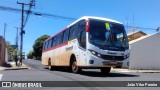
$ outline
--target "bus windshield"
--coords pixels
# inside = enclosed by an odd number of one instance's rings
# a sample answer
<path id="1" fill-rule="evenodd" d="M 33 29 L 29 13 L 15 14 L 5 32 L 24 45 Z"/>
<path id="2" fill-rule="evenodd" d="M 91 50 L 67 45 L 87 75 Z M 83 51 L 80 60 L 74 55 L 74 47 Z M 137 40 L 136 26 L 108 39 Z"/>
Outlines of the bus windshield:
<path id="1" fill-rule="evenodd" d="M 105 21 L 97 20 L 90 20 L 89 23 L 90 27 L 89 25 L 89 42 L 94 45 L 102 49 L 107 50 L 122 51 L 127 50 L 129 48 L 128 39 L 126 33 L 126 32 L 123 25 L 121 24 L 113 23 Z"/>

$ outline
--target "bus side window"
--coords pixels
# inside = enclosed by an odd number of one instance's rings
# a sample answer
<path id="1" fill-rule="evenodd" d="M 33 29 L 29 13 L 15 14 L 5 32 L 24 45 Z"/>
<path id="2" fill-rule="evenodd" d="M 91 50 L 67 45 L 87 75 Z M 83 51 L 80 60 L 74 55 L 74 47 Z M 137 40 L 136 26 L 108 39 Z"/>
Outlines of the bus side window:
<path id="1" fill-rule="evenodd" d="M 57 44 L 58 45 L 60 45 L 62 42 L 62 37 L 63 33 L 59 33 L 57 37 L 58 37 Z"/>
<path id="2" fill-rule="evenodd" d="M 85 49 L 86 49 L 86 32 L 84 31 L 83 30 L 80 34 L 80 46 Z"/>
<path id="3" fill-rule="evenodd" d="M 51 47 L 53 47 L 54 39 L 54 37 L 52 37 Z"/>
<path id="4" fill-rule="evenodd" d="M 81 31 L 85 30 L 86 23 L 85 20 L 82 20 L 77 23 L 78 25 L 78 33 Z"/>
<path id="5" fill-rule="evenodd" d="M 51 48 L 52 40 L 51 38 L 48 43 L 48 48 Z"/>
<path id="6" fill-rule="evenodd" d="M 68 41 L 69 31 L 69 29 L 68 29 L 64 31 L 63 38 L 63 43 L 67 41 Z"/>
<path id="7" fill-rule="evenodd" d="M 70 28 L 70 33 L 69 40 L 75 39 L 78 35 L 78 31 L 77 24 L 75 24 L 71 27 Z"/>
<path id="8" fill-rule="evenodd" d="M 47 42 L 43 42 L 43 50 L 45 50 L 45 43 Z"/>
<path id="9" fill-rule="evenodd" d="M 54 48 L 55 45 L 56 47 L 56 37 L 54 37 L 53 40 L 52 44 Z"/>
<path id="10" fill-rule="evenodd" d="M 48 45 L 48 41 L 46 41 L 45 44 L 45 50 L 46 50 Z"/>

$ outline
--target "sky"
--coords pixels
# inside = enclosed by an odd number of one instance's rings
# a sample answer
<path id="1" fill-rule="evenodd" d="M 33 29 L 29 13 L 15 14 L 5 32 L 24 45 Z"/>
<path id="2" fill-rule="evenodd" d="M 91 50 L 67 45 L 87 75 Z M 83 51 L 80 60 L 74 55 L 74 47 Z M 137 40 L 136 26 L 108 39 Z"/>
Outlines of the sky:
<path id="1" fill-rule="evenodd" d="M 140 27 L 157 29 L 160 25 L 160 0 L 36 0 L 36 3 L 34 8 L 32 8 L 32 11 L 42 12 L 50 14 L 68 17 L 75 18 L 79 18 L 83 16 L 95 16 L 113 19 L 122 22 L 126 27 L 127 25 L 127 20 L 128 22 L 128 26 L 135 26 Z M 23 43 L 23 50 L 26 54 L 31 50 L 35 40 L 39 37 L 45 34 L 52 36 L 73 22 L 75 21 L 71 20 L 63 19 L 51 17 L 38 16 L 34 15 L 30 15 L 29 19 L 24 29 L 25 33 Z M 3 36 L 4 30 L 4 23 L 7 23 L 5 39 L 11 43 L 11 44 L 15 44 L 16 32 L 16 28 L 14 27 L 19 27 L 20 29 L 21 23 L 21 12 L 17 12 L 7 11 L 0 10 L 0 35 Z M 21 2 L 28 3 L 31 1 L 29 0 L 0 0 L 0 6 L 10 7 L 14 8 L 21 9 L 21 5 L 17 4 L 17 1 Z M 143 29 L 137 28 L 137 30 L 141 30 L 148 34 L 153 34 L 157 32 L 155 30 L 147 29 Z M 27 10 L 29 6 L 25 6 L 25 10 Z M 126 32 L 131 32 L 130 29 Z M 19 37 L 19 41 L 20 43 L 20 39 Z"/>

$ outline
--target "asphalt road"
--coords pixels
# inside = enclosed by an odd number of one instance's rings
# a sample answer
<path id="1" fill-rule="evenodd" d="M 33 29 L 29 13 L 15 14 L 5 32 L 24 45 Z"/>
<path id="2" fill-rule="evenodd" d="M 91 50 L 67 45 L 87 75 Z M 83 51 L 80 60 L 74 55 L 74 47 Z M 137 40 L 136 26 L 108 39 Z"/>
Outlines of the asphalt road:
<path id="1" fill-rule="evenodd" d="M 3 75 L 1 79 L 1 81 L 86 81 L 86 82 L 82 83 L 82 82 L 79 84 L 83 87 L 66 87 L 42 88 L 12 88 L 12 90 L 22 89 L 29 90 L 35 89 L 40 90 L 79 90 L 152 90 L 159 90 L 160 88 L 156 87 L 98 87 L 98 86 L 96 83 L 91 83 L 87 82 L 88 81 L 160 81 L 160 73 L 143 73 L 119 72 L 112 72 L 108 75 L 102 75 L 100 71 L 98 70 L 82 70 L 84 71 L 80 74 L 75 74 L 71 73 L 65 69 L 57 68 L 55 70 L 51 71 L 49 71 L 47 67 L 43 66 L 40 61 L 34 60 L 25 60 L 22 62 L 31 68 L 27 70 L 12 70 L 0 71 L 0 75 Z M 93 87 L 86 87 L 86 85 L 93 85 Z M 10 88 L 0 88 L 0 89 L 7 90 Z M 97 87 L 95 87 L 96 85 L 97 85 Z"/>

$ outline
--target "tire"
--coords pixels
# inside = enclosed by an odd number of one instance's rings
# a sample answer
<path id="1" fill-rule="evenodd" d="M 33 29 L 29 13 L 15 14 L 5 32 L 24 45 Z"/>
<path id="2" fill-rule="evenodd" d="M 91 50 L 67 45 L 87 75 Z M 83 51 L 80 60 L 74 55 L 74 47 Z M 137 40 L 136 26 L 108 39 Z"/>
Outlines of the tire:
<path id="1" fill-rule="evenodd" d="M 102 74 L 106 74 L 105 75 L 110 73 L 111 67 L 102 67 L 104 68 L 100 68 Z"/>
<path id="2" fill-rule="evenodd" d="M 48 68 L 50 71 L 53 70 L 53 66 L 51 64 L 51 60 L 49 60 L 48 63 Z"/>
<path id="3" fill-rule="evenodd" d="M 53 70 L 53 66 L 48 66 L 48 68 L 51 72 Z"/>
<path id="4" fill-rule="evenodd" d="M 77 66 L 76 58 L 74 56 L 71 60 L 70 68 L 72 73 L 80 73 L 81 69 Z"/>

